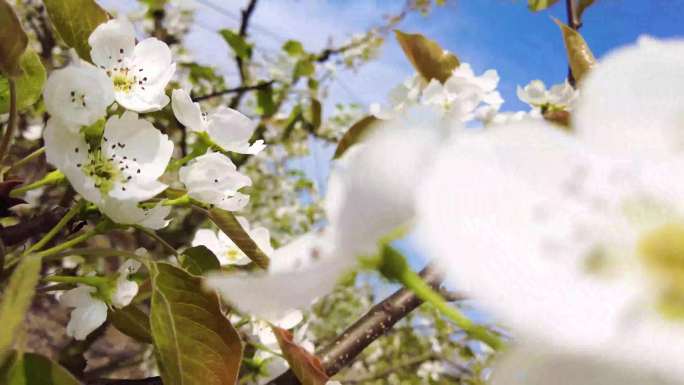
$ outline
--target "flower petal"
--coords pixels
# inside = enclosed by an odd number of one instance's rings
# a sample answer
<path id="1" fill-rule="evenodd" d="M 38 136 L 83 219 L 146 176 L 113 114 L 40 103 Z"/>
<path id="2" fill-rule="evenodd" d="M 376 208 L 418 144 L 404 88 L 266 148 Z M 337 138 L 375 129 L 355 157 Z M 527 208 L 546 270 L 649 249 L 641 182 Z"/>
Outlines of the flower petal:
<path id="1" fill-rule="evenodd" d="M 193 131 L 204 131 L 205 129 L 200 104 L 193 102 L 188 93 L 182 89 L 175 89 L 172 93 L 172 106 L 175 117 L 177 118 L 179 122 L 188 128 Z"/>
<path id="2" fill-rule="evenodd" d="M 135 35 L 133 25 L 125 18 L 117 18 L 97 26 L 90 36 L 88 40 L 91 47 L 91 57 L 94 63 L 104 69 L 108 69 L 115 66 L 125 59 L 132 56 L 135 45 Z"/>

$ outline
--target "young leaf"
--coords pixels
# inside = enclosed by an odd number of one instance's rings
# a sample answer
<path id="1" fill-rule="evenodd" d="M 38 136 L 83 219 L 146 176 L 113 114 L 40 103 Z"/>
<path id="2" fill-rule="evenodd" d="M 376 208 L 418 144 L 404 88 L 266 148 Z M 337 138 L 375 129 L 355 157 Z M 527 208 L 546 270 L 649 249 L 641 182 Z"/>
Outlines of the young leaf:
<path id="1" fill-rule="evenodd" d="M 273 95 L 273 91 L 271 85 L 266 87 L 262 88 L 257 91 L 257 106 L 256 111 L 259 115 L 266 116 L 272 116 L 275 112 L 276 107 Z"/>
<path id="2" fill-rule="evenodd" d="M 18 110 L 22 110 L 31 106 L 37 102 L 41 95 L 43 86 L 46 80 L 46 72 L 40 59 L 34 50 L 29 49 L 24 52 L 20 59 L 19 66 L 22 73 L 16 78 L 17 102 L 17 106 Z M 0 75 L 0 114 L 9 112 L 9 101 L 10 97 L 8 80 Z"/>
<path id="3" fill-rule="evenodd" d="M 405 54 L 413 66 L 420 75 L 428 81 L 434 78 L 443 83 L 450 77 L 452 72 L 460 63 L 458 58 L 454 55 L 445 50 L 438 44 L 420 34 L 409 34 L 395 29 L 396 37 Z"/>
<path id="4" fill-rule="evenodd" d="M 186 249 L 180 256 L 180 262 L 182 267 L 192 274 L 197 275 L 202 275 L 208 271 L 219 270 L 221 266 L 219 261 L 212 251 L 202 245 Z"/>
<path id="5" fill-rule="evenodd" d="M 232 49 L 236 56 L 241 59 L 246 60 L 250 58 L 252 53 L 252 45 L 246 42 L 244 38 L 238 34 L 229 29 L 223 29 L 219 31 L 220 34 Z"/>
<path id="6" fill-rule="evenodd" d="M 582 36 L 576 31 L 560 21 L 554 18 L 554 22 L 560 27 L 562 33 L 570 67 L 574 78 L 579 82 L 589 71 L 596 63 L 596 60 L 588 45 Z"/>
<path id="7" fill-rule="evenodd" d="M 293 56 L 300 56 L 304 54 L 305 52 L 301 42 L 300 42 L 296 40 L 289 40 L 284 43 L 284 44 L 282 48 L 288 55 Z"/>
<path id="8" fill-rule="evenodd" d="M 299 346 L 294 342 L 292 333 L 287 330 L 272 326 L 272 329 L 277 339 L 282 352 L 289 364 L 291 369 L 302 385 L 325 385 L 329 379 L 321 362 L 318 358 L 303 348 Z"/>
<path id="9" fill-rule="evenodd" d="M 211 208 L 208 213 L 209 217 L 238 247 L 244 253 L 254 262 L 263 269 L 267 269 L 269 265 L 269 258 L 256 244 L 242 227 L 235 217 L 231 212 L 217 208 Z"/>
<path id="10" fill-rule="evenodd" d="M 528 7 L 531 11 L 536 12 L 546 9 L 558 2 L 558 0 L 528 0 Z"/>
<path id="11" fill-rule="evenodd" d="M 294 73 L 296 78 L 303 77 L 310 77 L 315 74 L 315 65 L 311 62 L 310 58 L 305 58 L 300 60 L 296 63 Z"/>
<path id="12" fill-rule="evenodd" d="M 1 367 L 10 353 L 17 331 L 22 324 L 35 292 L 35 288 L 38 282 L 41 265 L 41 259 L 29 255 L 23 258 L 12 275 L 7 286 L 4 291 L 2 297 L 2 303 L 0 303 L 0 346 L 0 365 Z"/>
<path id="13" fill-rule="evenodd" d="M 117 329 L 124 334 L 138 341 L 151 344 L 153 342 L 150 329 L 150 324 L 148 315 L 146 314 L 135 305 L 130 305 L 120 309 L 115 309 L 110 312 L 109 318 Z"/>
<path id="14" fill-rule="evenodd" d="M 12 363 L 4 378 L 0 377 L 3 384 L 12 385 L 81 385 L 65 368 L 47 358 L 39 354 L 31 353 L 27 353 L 19 354 L 15 353 Z"/>
<path id="15" fill-rule="evenodd" d="M 343 155 L 351 146 L 361 141 L 365 135 L 369 133 L 378 119 L 371 115 L 369 115 L 354 123 L 345 133 L 340 140 L 333 156 L 333 159 L 336 159 Z"/>
<path id="16" fill-rule="evenodd" d="M 311 128 L 314 132 L 321 126 L 322 120 L 322 106 L 319 100 L 315 98 L 311 98 L 310 119 Z"/>
<path id="17" fill-rule="evenodd" d="M 163 385 L 235 385 L 242 358 L 243 347 L 237 332 L 221 312 L 218 298 L 215 293 L 207 293 L 202 290 L 201 279 L 167 263 L 160 262 L 150 264 L 153 286 L 150 321 L 152 335 L 157 354 Z"/>
<path id="18" fill-rule="evenodd" d="M 20 64 L 20 58 L 27 46 L 28 42 L 28 38 L 20 23 L 18 18 L 14 11 L 6 0 L 0 0 L 0 72 L 6 76 L 18 76 L 21 72 L 19 68 Z"/>
<path id="19" fill-rule="evenodd" d="M 579 2 L 577 6 L 577 13 L 580 20 L 582 18 L 584 11 L 595 3 L 595 0 L 579 0 Z"/>
<path id="20" fill-rule="evenodd" d="M 94 0 L 43 0 L 49 17 L 62 40 L 70 47 L 74 48 L 82 59 L 90 61 L 90 47 L 88 40 L 90 35 L 98 25 L 107 21 L 109 17 L 106 11 L 101 8 Z"/>

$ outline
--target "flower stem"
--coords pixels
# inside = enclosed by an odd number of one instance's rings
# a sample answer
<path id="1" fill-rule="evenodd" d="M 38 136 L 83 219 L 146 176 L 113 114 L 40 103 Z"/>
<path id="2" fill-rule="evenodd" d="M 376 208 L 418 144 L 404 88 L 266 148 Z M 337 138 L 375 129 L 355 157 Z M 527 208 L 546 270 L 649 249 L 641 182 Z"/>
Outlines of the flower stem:
<path id="1" fill-rule="evenodd" d="M 43 146 L 34 151 L 18 161 L 11 165 L 7 171 L 8 172 L 15 171 L 16 169 L 21 167 L 27 163 L 45 153 L 45 147 Z"/>
<path id="2" fill-rule="evenodd" d="M 414 292 L 420 299 L 431 304 L 445 316 L 448 318 L 472 337 L 484 342 L 495 350 L 500 350 L 504 344 L 500 337 L 496 335 L 486 328 L 475 323 L 462 313 L 457 308 L 450 306 L 442 296 L 425 282 L 420 276 L 409 268 L 404 257 L 400 252 L 388 245 L 384 247 L 382 254 L 382 261 L 379 269 L 383 275 L 391 279 L 398 281 L 407 288 Z"/>
<path id="3" fill-rule="evenodd" d="M 28 191 L 36 189 L 47 185 L 59 183 L 65 179 L 65 176 L 58 170 L 54 170 L 46 175 L 40 180 L 30 184 L 14 189 L 10 193 L 10 197 L 16 198 Z"/>
<path id="4" fill-rule="evenodd" d="M 186 206 L 190 204 L 191 204 L 191 202 L 190 197 L 186 194 L 183 195 L 177 198 L 171 199 L 165 199 L 160 203 L 164 206 Z"/>
<path id="5" fill-rule="evenodd" d="M 4 162 L 9 145 L 17 126 L 17 102 L 16 87 L 15 80 L 11 77 L 7 77 L 8 82 L 10 99 L 9 118 L 8 125 L 3 136 L 2 141 L 0 144 L 0 165 Z"/>
<path id="6" fill-rule="evenodd" d="M 84 204 L 83 199 L 78 202 L 69 209 L 69 210 L 49 232 L 42 237 L 44 238 L 41 239 L 26 250 L 22 255 L 23 256 L 27 255 L 35 251 L 42 249 L 49 241 L 53 239 L 56 234 L 69 223 L 69 222 L 82 208 Z"/>
<path id="7" fill-rule="evenodd" d="M 144 233 L 158 242 L 165 248 L 172 252 L 175 256 L 179 256 L 180 254 L 177 250 L 162 238 L 155 232 L 148 229 L 142 226 L 133 226 L 137 229 Z"/>
<path id="8" fill-rule="evenodd" d="M 85 241 L 95 235 L 99 233 L 99 229 L 91 229 L 65 242 L 48 249 L 39 252 L 34 254 L 39 257 L 46 257 L 55 254 L 59 253 L 80 243 Z"/>

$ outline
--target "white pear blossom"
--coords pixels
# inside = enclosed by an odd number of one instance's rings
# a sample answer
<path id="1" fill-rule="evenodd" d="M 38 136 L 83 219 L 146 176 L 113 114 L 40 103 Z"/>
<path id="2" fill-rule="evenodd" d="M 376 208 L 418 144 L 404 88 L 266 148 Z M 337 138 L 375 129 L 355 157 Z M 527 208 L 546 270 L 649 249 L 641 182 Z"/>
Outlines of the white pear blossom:
<path id="1" fill-rule="evenodd" d="M 138 225 L 149 229 L 156 230 L 166 227 L 170 221 L 167 218 L 171 212 L 171 207 L 158 204 L 152 207 L 140 207 L 137 201 L 131 200 L 121 200 L 113 198 L 107 198 L 103 203 L 98 206 L 101 212 L 107 216 L 113 221 L 120 224 L 131 225 Z"/>
<path id="2" fill-rule="evenodd" d="M 107 306 L 104 301 L 92 296 L 96 291 L 96 287 L 86 286 L 78 286 L 78 287 L 65 292 L 60 297 L 60 303 L 64 306 L 69 307 L 73 307 L 66 330 L 67 335 L 78 340 L 83 340 L 92 332 L 105 322 L 107 317 Z"/>
<path id="3" fill-rule="evenodd" d="M 64 68 L 53 71 L 46 82 L 43 94 L 46 109 L 53 119 L 59 119 L 65 127 L 73 131 L 78 131 L 81 126 L 88 126 L 105 117 L 107 107 L 114 102 L 114 89 L 110 80 L 105 72 L 75 57 L 76 62 Z"/>
<path id="4" fill-rule="evenodd" d="M 566 81 L 563 83 L 554 85 L 547 91 L 546 86 L 541 80 L 533 80 L 524 87 L 517 86 L 517 95 L 520 100 L 528 104 L 535 109 L 543 109 L 572 111 L 580 91 L 575 89 Z"/>
<path id="5" fill-rule="evenodd" d="M 102 205 L 107 198 L 140 201 L 151 198 L 164 190 L 167 186 L 157 180 L 164 172 L 173 152 L 173 142 L 169 140 L 167 135 L 161 133 L 148 121 L 138 118 L 137 114 L 128 111 L 119 116 L 112 116 L 107 120 L 99 146 L 91 147 L 86 141 L 84 135 L 65 129 L 60 121 L 55 119 L 49 119 L 44 135 L 47 160 L 65 174 L 76 191 L 91 202 Z"/>
<path id="6" fill-rule="evenodd" d="M 199 103 L 193 102 L 188 93 L 181 89 L 175 89 L 172 94 L 172 107 L 175 115 L 179 122 L 194 131 L 207 133 L 214 142 L 224 150 L 240 153 L 253 155 L 262 151 L 265 147 L 263 140 L 257 140 L 250 146 L 249 141 L 256 127 L 256 123 L 236 110 L 226 107 L 220 107 L 211 114 L 202 113 Z"/>
<path id="7" fill-rule="evenodd" d="M 106 321 L 108 307 L 104 300 L 97 296 L 93 296 L 98 292 L 95 287 L 84 285 L 79 286 L 63 293 L 60 297 L 60 303 L 64 306 L 73 308 L 66 330 L 67 335 L 78 340 L 83 340 L 92 332 Z M 130 275 L 136 272 L 141 266 L 140 262 L 133 260 L 126 260 L 119 269 L 115 286 L 109 299 L 113 306 L 120 309 L 128 305 L 137 294 L 138 290 L 138 284 L 129 280 Z"/>
<path id="8" fill-rule="evenodd" d="M 92 33 L 88 40 L 91 47 L 91 57 L 95 65 L 103 69 L 110 78 L 113 84 L 116 101 L 125 108 L 139 112 L 147 112 L 161 110 L 169 101 L 169 97 L 164 92 L 167 84 L 175 72 L 176 64 L 172 62 L 171 52 L 167 44 L 155 38 L 147 38 L 135 45 L 135 33 L 132 25 L 126 18 L 118 18 L 99 25 Z"/>
<path id="9" fill-rule="evenodd" d="M 388 96 L 390 106 L 385 106 L 378 103 L 374 103 L 370 105 L 370 113 L 380 119 L 390 119 L 396 116 L 396 114 L 418 102 L 421 93 L 427 84 L 427 83 L 420 75 L 417 74 L 407 79 L 401 84 L 392 89 Z"/>
<path id="10" fill-rule="evenodd" d="M 523 339 L 543 342 L 563 357 L 578 358 L 585 363 L 599 357 L 616 367 L 611 373 L 621 379 L 623 368 L 638 368 L 642 374 L 681 379 L 684 375 L 681 358 L 684 354 L 684 278 L 681 267 L 684 262 L 684 175 L 681 141 L 681 127 L 684 100 L 678 96 L 684 86 L 684 40 L 631 46 L 612 53 L 583 81 L 583 93 L 575 115 L 578 140 L 541 122 L 523 122 L 459 137 L 442 150 L 418 195 L 419 219 L 418 232 L 424 246 L 445 270 L 449 281 L 465 290 Z M 558 365 L 559 377 L 568 372 Z"/>
<path id="11" fill-rule="evenodd" d="M 194 159 L 190 163 L 179 170 L 180 181 L 185 185 L 189 196 L 193 198 L 228 211 L 237 211 L 245 207 L 249 200 L 249 196 L 237 191 L 245 186 L 251 186 L 251 178 L 239 172 L 233 162 L 223 154 L 213 152 L 209 152 Z"/>
<path id="12" fill-rule="evenodd" d="M 285 246 L 275 250 L 271 258 L 271 263 L 268 272 L 253 274 L 237 274 L 215 273 L 210 274 L 204 283 L 207 287 L 218 291 L 224 299 L 243 311 L 265 320 L 276 320 L 285 316 L 293 310 L 309 306 L 315 299 L 330 292 L 343 272 L 353 265 L 354 260 L 350 258 L 340 258 L 330 253 L 330 243 L 324 234 L 306 233 Z"/>
<path id="13" fill-rule="evenodd" d="M 252 262 L 227 235 L 221 231 L 217 231 L 209 229 L 198 229 L 192 241 L 192 246 L 197 246 L 202 245 L 206 247 L 214 253 L 222 265 L 244 265 Z M 235 217 L 242 227 L 259 248 L 262 251 L 267 255 L 271 255 L 274 252 L 270 242 L 270 234 L 267 228 L 261 227 L 257 227 L 251 228 L 247 219 L 241 216 Z"/>

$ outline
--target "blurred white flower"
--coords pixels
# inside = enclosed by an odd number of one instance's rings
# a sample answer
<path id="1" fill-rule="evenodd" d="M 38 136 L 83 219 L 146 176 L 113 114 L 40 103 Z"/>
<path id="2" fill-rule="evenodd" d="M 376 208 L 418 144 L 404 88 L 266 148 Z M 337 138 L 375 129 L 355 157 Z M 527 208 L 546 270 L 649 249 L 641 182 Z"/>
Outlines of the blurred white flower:
<path id="1" fill-rule="evenodd" d="M 62 305 L 68 307 L 73 307 L 67 327 L 66 331 L 67 335 L 78 340 L 83 340 L 92 332 L 106 321 L 108 307 L 104 300 L 96 296 L 92 296 L 98 291 L 95 287 L 84 285 L 79 286 L 65 292 L 60 296 L 59 300 Z M 138 290 L 137 283 L 129 280 L 130 275 L 136 272 L 141 266 L 140 262 L 133 260 L 126 260 L 119 269 L 116 284 L 109 299 L 113 306 L 120 309 L 128 305 L 137 294 Z"/>
<path id="2" fill-rule="evenodd" d="M 75 63 L 64 68 L 53 71 L 46 82 L 43 93 L 46 109 L 53 119 L 59 119 L 65 128 L 77 133 L 82 126 L 88 126 L 105 117 L 107 108 L 114 100 L 114 90 L 111 82 L 105 72 L 75 57 Z"/>
<path id="3" fill-rule="evenodd" d="M 388 96 L 389 106 L 382 105 L 378 103 L 374 103 L 370 105 L 370 113 L 379 119 L 391 119 L 399 112 L 409 107 L 418 101 L 422 90 L 427 84 L 423 78 L 420 75 L 416 74 L 412 77 L 407 79 L 401 84 L 392 89 Z"/>
<path id="4" fill-rule="evenodd" d="M 131 200 L 136 202 L 148 199 L 163 191 L 167 186 L 157 180 L 164 172 L 172 154 L 173 144 L 165 134 L 161 134 L 152 124 L 143 119 L 138 119 L 138 114 L 128 111 L 119 116 L 112 116 L 107 120 L 99 147 L 91 148 L 82 134 L 66 129 L 60 121 L 55 119 L 49 119 L 44 135 L 47 160 L 65 174 L 75 190 L 88 200 L 99 205 L 103 204 L 105 198 L 113 198 L 123 200 Z"/>
<path id="5" fill-rule="evenodd" d="M 190 163 L 179 170 L 179 179 L 186 187 L 189 196 L 193 198 L 228 211 L 236 211 L 245 207 L 249 200 L 249 196 L 239 192 L 241 188 L 252 185 L 251 178 L 239 172 L 231 160 L 223 154 L 213 152 L 209 152 L 194 159 Z"/>
<path id="6" fill-rule="evenodd" d="M 167 44 L 155 38 L 147 38 L 135 45 L 135 33 L 132 25 L 126 18 L 118 18 L 101 24 L 93 31 L 88 40 L 91 47 L 91 57 L 95 65 L 106 71 L 113 84 L 116 101 L 125 108 L 138 112 L 147 112 L 160 110 L 170 101 L 165 92 L 166 85 L 174 74 L 176 65 L 172 61 L 171 52 Z"/>
<path id="7" fill-rule="evenodd" d="M 214 253 L 218 259 L 221 265 L 244 265 L 252 262 L 227 235 L 221 231 L 217 231 L 209 229 L 198 229 L 192 241 L 192 246 L 197 246 L 202 245 L 206 247 Z M 265 255 L 270 255 L 274 252 L 270 242 L 270 235 L 268 229 L 261 227 L 251 228 L 247 219 L 240 216 L 235 217 L 242 227 Z"/>
<path id="8" fill-rule="evenodd" d="M 236 110 L 226 107 L 221 107 L 209 115 L 202 112 L 199 103 L 193 102 L 188 93 L 181 89 L 175 89 L 172 94 L 172 105 L 174 113 L 178 121 L 193 131 L 206 132 L 214 142 L 224 150 L 234 152 L 254 155 L 265 149 L 264 140 L 257 140 L 251 146 L 249 142 L 256 127 L 256 123 Z"/>
<path id="9" fill-rule="evenodd" d="M 579 95 L 579 91 L 575 90 L 566 80 L 564 83 L 554 85 L 547 91 L 545 84 L 540 80 L 533 80 L 523 88 L 519 86 L 517 88 L 517 95 L 519 99 L 534 108 L 539 108 L 557 110 L 571 111 Z"/>
<path id="10" fill-rule="evenodd" d="M 677 96 L 684 87 L 684 41 L 674 41 L 623 48 L 609 55 L 583 82 L 583 94 L 575 114 L 578 141 L 542 122 L 522 122 L 461 136 L 445 146 L 417 195 L 419 216 L 418 235 L 429 252 L 445 270 L 449 281 L 465 290 L 521 337 L 544 342 L 564 355 L 602 357 L 619 368 L 639 368 L 643 371 L 680 379 L 684 374 L 681 358 L 684 354 L 684 216 L 684 172 L 681 141 L 681 127 L 684 99 Z"/>

